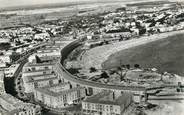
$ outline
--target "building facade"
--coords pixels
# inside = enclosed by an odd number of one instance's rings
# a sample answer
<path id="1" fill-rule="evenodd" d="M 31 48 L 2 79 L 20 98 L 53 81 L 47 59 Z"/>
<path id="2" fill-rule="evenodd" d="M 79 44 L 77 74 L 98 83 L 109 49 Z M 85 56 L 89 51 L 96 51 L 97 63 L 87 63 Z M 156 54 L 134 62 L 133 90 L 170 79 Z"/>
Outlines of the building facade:
<path id="1" fill-rule="evenodd" d="M 5 93 L 4 80 L 4 71 L 2 70 L 0 70 L 0 95 Z"/>
<path id="2" fill-rule="evenodd" d="M 77 103 L 79 102 L 86 96 L 85 89 L 84 87 L 79 87 L 71 88 L 70 84 L 66 83 L 62 83 L 64 84 L 59 84 L 51 87 L 47 87 L 39 88 L 35 90 L 34 95 L 35 100 L 41 103 L 42 103 L 47 106 L 53 108 L 61 108 L 66 107 L 71 104 Z"/>
<path id="3" fill-rule="evenodd" d="M 82 101 L 82 109 L 83 115 L 123 115 L 123 114 L 129 106 L 133 101 L 133 95 L 130 93 L 124 93 L 120 95 L 116 95 L 114 92 L 110 91 L 103 91 L 99 93 L 90 97 L 89 97 Z"/>
<path id="4" fill-rule="evenodd" d="M 22 79 L 23 77 L 23 83 L 25 88 L 25 92 L 28 93 L 33 93 L 35 88 L 45 87 L 46 86 L 50 86 L 56 84 L 60 83 L 59 82 L 57 75 L 54 73 L 53 68 L 54 63 L 27 63 L 23 68 Z"/>

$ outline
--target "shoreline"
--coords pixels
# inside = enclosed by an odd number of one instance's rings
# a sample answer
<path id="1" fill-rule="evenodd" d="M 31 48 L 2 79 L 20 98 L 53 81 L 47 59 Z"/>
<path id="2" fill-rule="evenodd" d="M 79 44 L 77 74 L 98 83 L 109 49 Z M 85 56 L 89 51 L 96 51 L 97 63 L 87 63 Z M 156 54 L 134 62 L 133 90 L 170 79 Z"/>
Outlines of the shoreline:
<path id="1" fill-rule="evenodd" d="M 85 69 L 89 69 L 90 67 L 94 67 L 98 69 L 102 69 L 102 63 L 106 61 L 109 57 L 118 52 L 123 50 L 131 48 L 142 45 L 153 42 L 159 40 L 167 38 L 170 36 L 174 36 L 175 35 L 184 33 L 184 30 L 178 30 L 180 31 L 175 31 L 164 33 L 157 34 L 149 36 L 142 36 L 137 39 L 133 39 L 125 41 L 123 41 L 116 43 L 108 45 L 100 46 L 89 50 L 84 53 L 81 60 L 82 64 Z"/>

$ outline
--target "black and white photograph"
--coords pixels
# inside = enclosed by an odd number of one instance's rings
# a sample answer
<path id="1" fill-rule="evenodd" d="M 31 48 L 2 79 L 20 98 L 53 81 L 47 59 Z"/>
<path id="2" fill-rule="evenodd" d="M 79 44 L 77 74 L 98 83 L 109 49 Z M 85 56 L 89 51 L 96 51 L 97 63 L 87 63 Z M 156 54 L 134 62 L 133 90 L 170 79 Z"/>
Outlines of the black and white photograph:
<path id="1" fill-rule="evenodd" d="M 184 115 L 184 0 L 0 0 L 0 115 Z"/>

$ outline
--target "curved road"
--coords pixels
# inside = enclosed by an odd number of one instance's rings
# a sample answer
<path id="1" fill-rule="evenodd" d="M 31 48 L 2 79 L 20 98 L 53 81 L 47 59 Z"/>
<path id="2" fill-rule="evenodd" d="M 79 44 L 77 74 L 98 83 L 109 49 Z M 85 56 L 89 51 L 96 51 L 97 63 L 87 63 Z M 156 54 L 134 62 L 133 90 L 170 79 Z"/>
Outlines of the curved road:
<path id="1" fill-rule="evenodd" d="M 130 86 L 116 85 L 104 84 L 96 82 L 90 81 L 85 80 L 77 77 L 73 75 L 66 70 L 62 64 L 63 64 L 65 59 L 67 59 L 67 56 L 76 48 L 81 45 L 80 40 L 77 40 L 73 42 L 68 45 L 61 50 L 61 58 L 60 63 L 59 61 L 56 65 L 56 72 L 61 75 L 62 75 L 63 78 L 71 82 L 82 85 L 89 87 L 97 88 L 102 89 L 120 90 L 137 91 L 145 91 L 146 89 L 145 87 L 141 86 Z"/>

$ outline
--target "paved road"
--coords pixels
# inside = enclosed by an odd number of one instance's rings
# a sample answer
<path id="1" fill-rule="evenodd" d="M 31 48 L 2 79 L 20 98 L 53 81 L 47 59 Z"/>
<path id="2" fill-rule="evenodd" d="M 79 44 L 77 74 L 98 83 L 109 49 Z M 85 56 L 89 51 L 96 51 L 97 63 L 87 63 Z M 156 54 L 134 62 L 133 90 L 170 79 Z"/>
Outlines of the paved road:
<path id="1" fill-rule="evenodd" d="M 130 86 L 116 85 L 104 84 L 96 82 L 84 80 L 85 79 L 78 78 L 75 76 L 71 74 L 58 62 L 56 65 L 56 72 L 58 72 L 58 74 L 62 75 L 64 79 L 65 79 L 72 82 L 86 86 L 95 88 L 106 89 L 118 90 L 122 90 L 137 91 L 145 91 L 146 89 L 145 87 L 139 86 Z"/>
<path id="2" fill-rule="evenodd" d="M 102 89 L 108 89 L 117 90 L 138 91 L 142 91 L 149 90 L 158 89 L 162 88 L 161 89 L 165 87 L 177 87 L 177 85 L 172 85 L 166 86 L 168 85 L 153 86 L 149 87 L 139 86 L 130 86 L 116 85 L 104 84 L 96 82 L 90 81 L 85 80 L 77 77 L 71 74 L 64 68 L 62 64 L 67 57 L 71 51 L 72 51 L 77 47 L 78 47 L 80 43 L 79 39 L 77 42 L 77 40 L 73 42 L 64 47 L 61 51 L 61 60 L 59 61 L 58 62 L 55 66 L 56 66 L 56 72 L 61 75 L 63 76 L 63 78 L 69 81 L 89 87 L 97 88 Z"/>
<path id="3" fill-rule="evenodd" d="M 27 52 L 29 53 L 25 53 L 25 55 L 20 58 L 20 59 L 15 62 L 15 63 L 19 63 L 20 64 L 16 71 L 15 70 L 14 76 L 13 74 L 15 84 L 16 85 L 18 84 L 15 82 L 19 80 L 17 80 L 18 78 L 18 77 L 22 71 L 23 67 L 28 61 L 28 59 L 27 58 L 32 54 L 39 48 L 43 47 L 44 46 L 48 44 L 46 43 L 42 43 L 44 44 L 39 44 L 39 45 L 33 48 L 28 51 Z M 16 93 L 17 92 L 20 93 L 20 92 L 18 92 L 18 90 L 19 89 L 16 89 L 16 88 L 19 88 L 16 86 L 15 87 Z"/>

